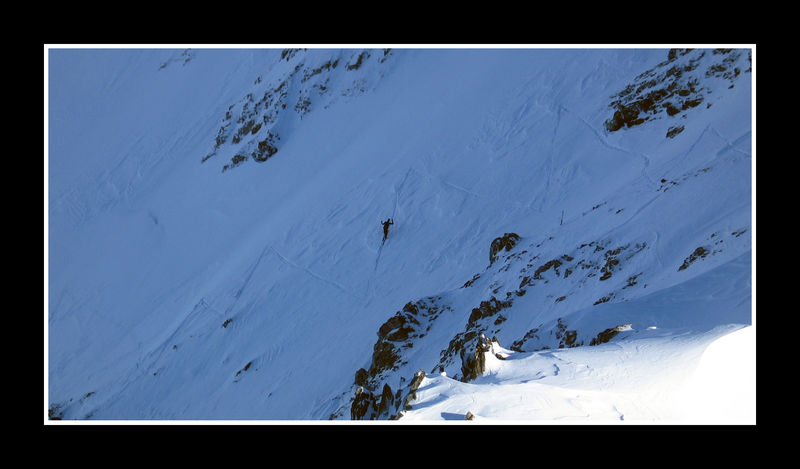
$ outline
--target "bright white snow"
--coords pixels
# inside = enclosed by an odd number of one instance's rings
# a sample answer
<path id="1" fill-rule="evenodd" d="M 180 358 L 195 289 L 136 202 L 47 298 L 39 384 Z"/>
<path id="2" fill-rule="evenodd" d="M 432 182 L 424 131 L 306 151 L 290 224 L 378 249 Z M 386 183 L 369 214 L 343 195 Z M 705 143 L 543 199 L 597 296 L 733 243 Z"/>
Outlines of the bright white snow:
<path id="1" fill-rule="evenodd" d="M 596 349 L 576 348 L 514 355 L 502 361 L 487 353 L 487 373 L 472 383 L 464 383 L 442 376 L 427 376 L 417 392 L 417 400 L 401 421 L 411 422 L 445 420 L 464 421 L 468 412 L 474 415 L 473 421 L 494 424 L 624 423 L 649 424 L 754 424 L 754 371 L 752 326 L 732 333 L 730 328 L 721 328 L 705 334 L 688 334 L 664 337 L 643 337 L 600 345 Z"/>

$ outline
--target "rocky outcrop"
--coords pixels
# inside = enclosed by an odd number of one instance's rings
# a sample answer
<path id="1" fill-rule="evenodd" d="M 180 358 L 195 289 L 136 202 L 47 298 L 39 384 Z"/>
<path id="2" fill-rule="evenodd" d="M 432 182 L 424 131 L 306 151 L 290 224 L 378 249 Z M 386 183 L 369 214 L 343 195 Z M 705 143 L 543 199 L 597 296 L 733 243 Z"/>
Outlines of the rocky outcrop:
<path id="1" fill-rule="evenodd" d="M 202 164 L 221 153 L 229 160 L 222 166 L 222 173 L 237 167 L 249 161 L 266 162 L 280 151 L 280 137 L 289 137 L 287 130 L 296 125 L 296 119 L 300 120 L 315 109 L 328 107 L 340 96 L 352 96 L 365 92 L 367 87 L 375 84 L 364 69 L 373 54 L 380 57 L 376 64 L 384 63 L 390 55 L 388 50 L 341 50 L 332 58 L 329 53 L 302 49 L 284 49 L 271 75 L 258 77 L 246 95 L 228 107 L 215 136 L 212 150 L 201 159 Z M 331 82 L 340 83 L 340 87 L 334 90 Z M 338 66 L 346 60 L 347 66 Z"/>
<path id="2" fill-rule="evenodd" d="M 578 335 L 577 331 L 568 329 L 562 318 L 558 318 L 556 329 L 556 337 L 559 341 L 558 348 L 570 348 L 583 345 L 583 342 L 577 342 Z"/>
<path id="3" fill-rule="evenodd" d="M 504 235 L 493 240 L 490 246 L 490 265 L 494 263 L 497 259 L 497 255 L 501 250 L 510 251 L 516 244 L 520 238 L 516 233 L 505 233 Z"/>
<path id="4" fill-rule="evenodd" d="M 678 269 L 678 271 L 684 270 L 697 260 L 704 258 L 709 254 L 709 250 L 702 246 L 700 246 L 693 251 L 683 262 L 681 266 Z"/>
<path id="5" fill-rule="evenodd" d="M 356 371 L 354 377 L 355 392 L 350 402 L 350 418 L 358 420 L 383 419 L 387 418 L 394 419 L 399 418 L 409 399 L 413 399 L 413 395 L 425 373 L 420 370 L 414 376 L 409 385 L 394 392 L 389 382 L 404 382 L 403 378 L 396 380 L 398 373 L 402 373 L 401 367 L 408 365 L 406 350 L 413 348 L 415 342 L 426 335 L 432 323 L 441 313 L 450 309 L 448 305 L 444 304 L 441 297 L 435 296 L 426 298 L 413 302 L 409 302 L 381 325 L 377 332 L 378 339 L 374 345 L 369 365 Z"/>
<path id="6" fill-rule="evenodd" d="M 466 348 L 462 349 L 460 354 L 461 362 L 461 381 L 468 382 L 473 380 L 485 372 L 485 353 L 492 351 L 492 343 L 481 333 L 473 348 Z"/>
<path id="7" fill-rule="evenodd" d="M 624 324 L 611 328 L 607 329 L 601 332 L 594 338 L 590 341 L 589 345 L 592 346 L 600 345 L 600 344 L 608 342 L 620 332 L 631 329 L 632 324 Z"/>
<path id="8" fill-rule="evenodd" d="M 366 372 L 365 380 L 372 381 L 373 386 L 382 373 L 396 369 L 407 362 L 403 358 L 403 349 L 412 347 L 415 339 L 424 337 L 430 328 L 430 324 L 445 310 L 450 308 L 440 303 L 441 297 L 429 297 L 415 302 L 409 302 L 403 308 L 381 325 L 377 333 L 378 339 L 373 347 L 373 353 L 370 365 Z"/>
<path id="9" fill-rule="evenodd" d="M 442 373 L 456 380 L 470 382 L 485 373 L 488 359 L 506 359 L 508 350 L 498 349 L 497 335 L 512 335 L 511 351 L 522 352 L 583 346 L 590 342 L 595 345 L 609 341 L 621 331 L 620 326 L 600 332 L 579 330 L 580 325 L 566 315 L 552 316 L 520 336 L 517 330 L 507 329 L 507 324 L 513 323 L 515 328 L 528 319 L 519 315 L 539 314 L 528 306 L 514 309 L 514 302 L 528 291 L 544 289 L 534 293 L 534 303 L 530 303 L 527 298 L 518 300 L 529 305 L 550 303 L 552 308 L 561 308 L 567 303 L 565 312 L 588 306 L 586 295 L 572 295 L 586 283 L 608 285 L 609 293 L 597 302 L 623 301 L 632 290 L 646 287 L 641 280 L 643 272 L 631 271 L 630 260 L 649 247 L 644 240 L 630 240 L 616 244 L 608 238 L 581 244 L 568 251 L 549 251 L 545 245 L 554 237 L 532 244 L 526 249 L 519 249 L 519 234 L 507 233 L 493 241 L 490 254 L 494 263 L 465 283 L 462 288 L 447 294 L 475 296 L 478 288 L 488 292 L 488 297 L 466 311 L 454 311 L 450 305 L 455 299 L 434 296 L 407 303 L 379 327 L 369 364 L 355 372 L 353 386 L 332 418 L 346 418 L 348 408 L 353 419 L 398 419 L 414 397 L 413 391 L 420 377 L 406 385 L 409 372 L 419 366 L 431 366 L 429 373 Z M 430 356 L 428 352 L 420 354 L 417 347 L 441 346 L 424 340 L 439 315 L 445 311 L 463 316 L 463 329 L 451 336 L 446 348 L 441 349 L 437 363 L 416 363 L 417 357 Z M 571 304 L 572 297 L 580 298 L 583 304 Z M 443 337 L 440 330 L 436 336 Z"/>
<path id="10" fill-rule="evenodd" d="M 512 300 L 501 301 L 493 297 L 488 300 L 481 302 L 477 308 L 472 308 L 465 330 L 456 334 L 450 341 L 446 349 L 442 350 L 439 362 L 434 369 L 444 369 L 460 359 L 462 364 L 461 376 L 453 376 L 457 379 L 463 379 L 463 364 L 477 348 L 468 345 L 477 339 L 478 345 L 486 343 L 485 333 L 500 325 L 506 318 L 498 313 L 502 310 L 512 306 Z M 469 365 L 469 369 L 477 369 Z M 481 357 L 476 357 L 476 360 L 481 360 Z"/>
<path id="11" fill-rule="evenodd" d="M 729 88 L 733 88 L 735 80 L 745 73 L 751 71 L 749 50 L 746 55 L 747 61 L 745 65 L 745 50 L 727 49 L 671 49 L 667 55 L 667 59 L 636 77 L 635 81 L 613 96 L 610 106 L 614 111 L 612 117 L 605 122 L 606 129 L 610 132 L 639 125 L 650 120 L 662 117 L 685 116 L 687 111 L 704 103 L 711 91 L 704 83 L 707 79 L 719 78 L 729 81 Z M 671 127 L 665 137 L 672 138 L 684 129 L 684 125 Z"/>
<path id="12" fill-rule="evenodd" d="M 361 386 L 356 389 L 350 408 L 350 420 L 371 420 L 384 419 L 395 420 L 402 417 L 403 412 L 411 408 L 412 402 L 416 397 L 416 393 L 426 375 L 424 371 L 419 370 L 414 375 L 408 385 L 395 393 L 388 384 L 384 384 L 381 393 L 377 394 Z"/>

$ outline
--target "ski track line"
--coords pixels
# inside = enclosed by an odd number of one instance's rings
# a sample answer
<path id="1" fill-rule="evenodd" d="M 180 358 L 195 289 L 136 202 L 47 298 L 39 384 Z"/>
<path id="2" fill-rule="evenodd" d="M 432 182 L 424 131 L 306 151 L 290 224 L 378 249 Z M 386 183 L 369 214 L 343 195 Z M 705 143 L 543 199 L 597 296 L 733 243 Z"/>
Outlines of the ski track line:
<path id="1" fill-rule="evenodd" d="M 650 158 L 646 155 L 642 153 L 638 153 L 627 149 L 610 144 L 599 132 L 580 115 L 571 111 L 562 105 L 558 108 L 572 114 L 578 118 L 583 124 L 589 128 L 602 145 L 613 150 L 618 151 L 638 157 L 642 158 L 643 162 L 642 175 L 653 187 L 657 187 L 656 182 L 650 178 L 646 171 L 650 164 Z"/>
<path id="2" fill-rule="evenodd" d="M 380 258 L 384 244 L 383 243 L 379 246 L 377 254 L 374 268 L 374 272 L 377 272 L 377 270 Z"/>
<path id="3" fill-rule="evenodd" d="M 141 358 L 137 359 L 135 364 L 131 373 L 126 374 L 124 381 L 117 391 L 100 402 L 96 404 L 84 418 L 88 420 L 90 415 L 118 400 L 119 397 L 125 394 L 128 388 L 135 382 L 144 377 L 149 375 L 154 366 L 160 361 L 169 345 L 177 335 L 190 321 L 194 319 L 202 312 L 210 309 L 210 305 L 202 298 L 192 309 L 168 337 L 156 345 Z M 113 383 L 107 386 L 113 388 Z"/>
<path id="4" fill-rule="evenodd" d="M 364 297 L 353 292 L 337 282 L 325 278 L 317 274 L 305 267 L 301 266 L 290 260 L 281 254 L 271 246 L 266 246 L 286 264 L 305 272 L 316 279 L 333 286 L 344 293 L 360 300 L 364 300 Z"/>
<path id="5" fill-rule="evenodd" d="M 711 124 L 708 124 L 684 154 L 679 157 L 676 157 L 673 164 L 668 171 L 673 171 L 686 160 L 698 144 L 702 141 L 704 136 L 711 131 L 727 145 L 723 149 L 718 151 L 715 156 L 719 156 L 719 153 L 729 149 L 730 144 L 727 140 L 714 129 L 712 128 Z M 730 149 L 737 150 L 734 148 L 730 148 Z"/>
<path id="6" fill-rule="evenodd" d="M 438 178 L 440 182 L 444 185 L 451 187 L 457 190 L 472 196 L 474 197 L 481 198 L 482 196 L 469 190 L 444 180 L 445 179 Z"/>
<path id="7" fill-rule="evenodd" d="M 429 179 L 427 180 L 436 180 L 441 185 L 447 188 L 451 188 L 468 195 L 480 199 L 484 199 L 488 197 L 477 193 L 445 180 L 440 176 L 424 171 L 421 173 Z M 493 200 L 507 204 L 513 205 L 523 210 L 527 211 L 534 210 L 531 206 L 532 202 L 524 203 L 518 201 L 512 200 L 493 198 L 489 198 L 489 200 Z"/>
<path id="8" fill-rule="evenodd" d="M 657 230 L 652 232 L 655 237 L 653 244 L 653 251 L 659 266 L 659 268 L 664 268 L 665 264 L 663 260 L 659 251 L 660 236 Z"/>
<path id="9" fill-rule="evenodd" d="M 406 182 L 408 177 L 412 171 L 414 171 L 413 167 L 410 167 L 407 171 L 399 185 L 395 185 L 394 191 L 395 193 L 395 199 L 391 217 L 392 219 L 395 217 L 397 208 L 399 203 L 399 194 Z M 382 242 L 378 249 L 374 268 L 372 272 L 377 272 L 379 262 L 384 244 L 384 242 Z"/>
<path id="10" fill-rule="evenodd" d="M 546 162 L 546 182 L 542 198 L 540 201 L 538 211 L 542 212 L 543 208 L 548 197 L 553 176 L 553 163 L 554 159 L 553 156 L 555 152 L 555 143 L 561 119 L 562 110 L 563 106 L 559 106 L 556 111 L 556 122 L 553 131 L 550 146 Z M 528 208 L 533 208 L 531 207 L 533 200 L 528 204 Z"/>
<path id="11" fill-rule="evenodd" d="M 234 296 L 234 302 L 226 309 L 225 314 L 227 315 L 233 308 L 238 301 L 246 287 L 248 286 L 255 271 L 258 266 L 261 262 L 266 252 L 267 248 L 271 248 L 271 246 L 267 245 L 262 250 L 259 256 L 251 268 L 243 284 L 239 289 Z"/>
<path id="12" fill-rule="evenodd" d="M 751 157 L 751 153 L 736 148 L 737 145 L 742 142 L 745 138 L 750 137 L 752 132 L 748 131 L 743 134 L 735 139 L 732 142 L 725 137 L 715 128 L 709 124 L 709 129 L 727 144 L 715 154 L 719 156 L 727 151 L 734 151 L 742 154 L 747 157 Z"/>
<path id="13" fill-rule="evenodd" d="M 159 344 L 153 347 L 151 351 L 145 354 L 143 358 L 137 359 L 136 368 L 139 369 L 142 364 L 146 364 L 144 371 L 148 371 L 151 366 L 158 362 L 169 345 L 177 335 L 179 331 L 184 329 L 203 312 L 210 311 L 220 317 L 224 317 L 226 313 L 221 313 L 210 305 L 204 298 L 201 298 L 184 318 L 174 329 L 172 333 L 164 340 Z M 158 354 L 157 358 L 150 360 L 156 353 Z"/>

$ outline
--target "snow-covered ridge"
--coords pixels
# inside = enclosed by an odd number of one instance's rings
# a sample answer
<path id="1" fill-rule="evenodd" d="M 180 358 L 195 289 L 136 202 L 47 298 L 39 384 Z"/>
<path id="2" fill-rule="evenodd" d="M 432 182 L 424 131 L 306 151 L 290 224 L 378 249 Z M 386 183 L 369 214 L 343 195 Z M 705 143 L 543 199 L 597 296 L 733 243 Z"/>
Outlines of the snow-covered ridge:
<path id="1" fill-rule="evenodd" d="M 306 420 L 394 418 L 400 421 L 509 418 L 526 419 L 659 419 L 675 415 L 647 401 L 666 388 L 642 384 L 649 381 L 653 360 L 688 370 L 718 338 L 751 324 L 751 74 L 749 50 L 401 50 L 189 50 L 153 51 L 51 51 L 48 332 L 48 417 L 69 420 L 101 419 Z M 590 388 L 597 412 L 567 405 L 580 387 Z M 636 125 L 608 128 L 620 106 L 638 110 Z M 640 102 L 662 86 L 669 91 L 658 104 L 641 110 Z M 622 387 L 635 408 L 613 407 Z M 380 222 L 389 216 L 395 220 L 383 245 Z M 460 406 L 472 393 L 483 405 Z M 684 100 L 703 96 L 702 104 L 683 107 Z M 629 375 L 613 375 L 611 366 L 622 366 Z M 537 407 L 518 407 L 527 399 L 537 400 Z"/>

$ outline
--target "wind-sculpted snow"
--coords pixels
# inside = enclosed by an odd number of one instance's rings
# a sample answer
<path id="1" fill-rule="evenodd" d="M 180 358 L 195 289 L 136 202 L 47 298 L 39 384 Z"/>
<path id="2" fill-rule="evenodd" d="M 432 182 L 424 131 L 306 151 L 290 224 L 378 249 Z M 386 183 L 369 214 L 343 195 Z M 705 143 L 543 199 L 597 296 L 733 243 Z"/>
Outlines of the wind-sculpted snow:
<path id="1" fill-rule="evenodd" d="M 162 420 L 371 421 L 462 420 L 478 424 L 492 419 L 656 421 L 681 415 L 658 400 L 679 394 L 705 349 L 752 322 L 752 74 L 750 50 L 588 49 L 191 49 L 185 50 L 49 50 L 47 418 L 67 420 Z M 636 125 L 608 128 L 616 112 L 663 88 L 668 93 L 650 109 L 638 111 Z M 393 219 L 384 244 L 381 221 Z"/>

